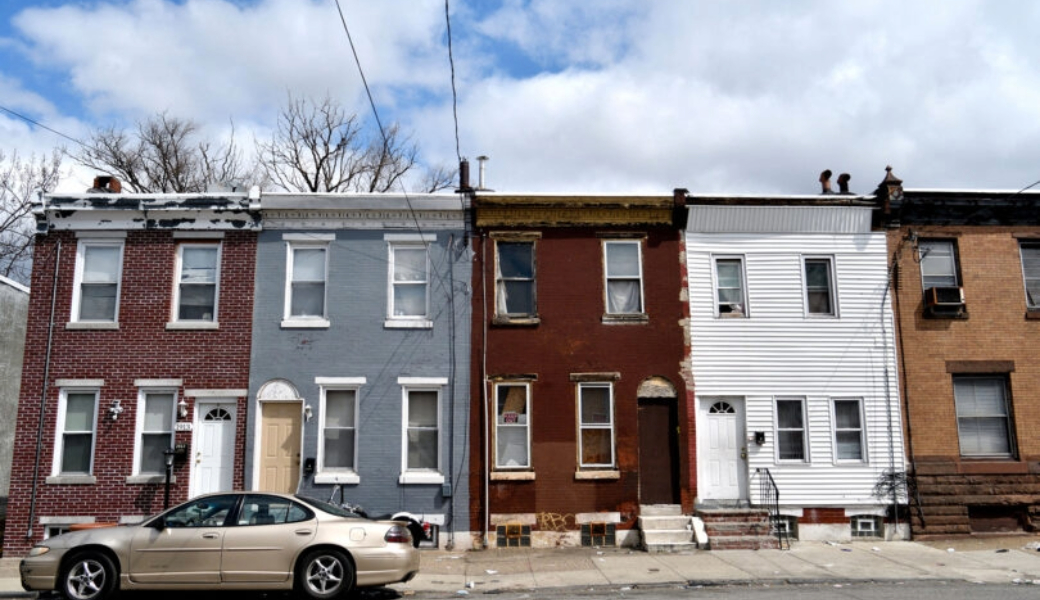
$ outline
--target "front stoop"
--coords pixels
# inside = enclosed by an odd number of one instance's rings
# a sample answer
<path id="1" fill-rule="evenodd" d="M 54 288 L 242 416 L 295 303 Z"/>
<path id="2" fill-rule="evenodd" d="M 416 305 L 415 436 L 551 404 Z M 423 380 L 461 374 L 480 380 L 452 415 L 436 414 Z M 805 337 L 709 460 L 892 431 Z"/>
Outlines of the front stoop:
<path id="1" fill-rule="evenodd" d="M 767 510 L 739 508 L 713 509 L 699 508 L 696 516 L 703 520 L 708 540 L 708 548 L 712 550 L 747 549 L 779 549 L 779 544 L 777 537 L 771 533 Z"/>
<path id="2" fill-rule="evenodd" d="M 641 532 L 642 547 L 648 552 L 654 553 L 663 552 L 673 552 L 696 549 L 698 545 L 694 542 L 690 515 L 682 515 L 682 508 L 678 505 L 645 505 L 640 507 L 640 515 L 637 522 Z"/>

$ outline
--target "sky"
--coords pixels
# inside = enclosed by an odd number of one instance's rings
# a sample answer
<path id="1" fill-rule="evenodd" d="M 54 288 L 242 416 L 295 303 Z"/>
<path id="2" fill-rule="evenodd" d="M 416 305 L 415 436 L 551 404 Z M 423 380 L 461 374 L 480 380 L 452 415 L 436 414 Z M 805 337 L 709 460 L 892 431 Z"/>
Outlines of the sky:
<path id="1" fill-rule="evenodd" d="M 444 0 L 339 0 L 382 123 L 398 122 L 412 135 L 426 164 L 456 166 L 459 154 L 472 160 L 487 155 L 486 187 L 505 192 L 670 194 L 675 187 L 696 193 L 817 194 L 821 170 L 850 173 L 852 192 L 872 193 L 888 166 L 911 188 L 1021 189 L 1040 180 L 1040 2 L 1029 0 L 855 0 L 449 0 L 458 122 L 456 141 Z M 0 4 L 0 105 L 78 140 L 100 127 L 126 127 L 160 112 L 197 121 L 212 139 L 224 139 L 233 127 L 240 146 L 269 137 L 286 95 L 335 98 L 362 118 L 372 120 L 371 109 L 334 0 L 8 0 Z M 25 157 L 75 143 L 0 110 L 0 151 Z M 92 175 L 76 169 L 65 180 L 60 191 L 83 191 Z"/>

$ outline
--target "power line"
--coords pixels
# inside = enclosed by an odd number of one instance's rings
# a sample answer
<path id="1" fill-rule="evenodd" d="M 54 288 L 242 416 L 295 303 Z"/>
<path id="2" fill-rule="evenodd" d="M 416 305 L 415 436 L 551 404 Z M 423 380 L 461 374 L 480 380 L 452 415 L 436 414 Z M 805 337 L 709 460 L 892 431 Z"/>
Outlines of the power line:
<path id="1" fill-rule="evenodd" d="M 69 140 L 83 147 L 88 147 L 83 142 L 79 140 L 47 126 L 19 113 L 0 105 L 0 110 L 8 113 L 16 117 Z"/>
<path id="2" fill-rule="evenodd" d="M 457 159 L 460 164 L 462 160 L 460 149 L 458 120 L 457 97 L 455 74 L 455 67 L 453 58 L 451 26 L 449 7 L 449 0 L 445 0 L 445 15 L 447 30 L 448 56 L 451 73 L 452 104 L 453 110 L 454 130 Z"/>

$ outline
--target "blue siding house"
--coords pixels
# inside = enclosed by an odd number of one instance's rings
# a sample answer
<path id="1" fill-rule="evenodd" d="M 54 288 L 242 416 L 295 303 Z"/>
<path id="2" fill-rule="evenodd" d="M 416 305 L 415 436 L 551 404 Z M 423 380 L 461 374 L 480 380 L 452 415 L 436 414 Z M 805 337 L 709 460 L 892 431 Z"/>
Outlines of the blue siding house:
<path id="1" fill-rule="evenodd" d="M 466 236 L 464 196 L 448 194 L 392 195 L 266 194 L 262 197 L 263 229 L 258 242 L 245 482 L 249 489 L 295 493 L 363 506 L 372 516 L 406 512 L 433 526 L 431 544 L 452 548 L 470 548 L 467 444 L 469 408 L 472 252 Z"/>

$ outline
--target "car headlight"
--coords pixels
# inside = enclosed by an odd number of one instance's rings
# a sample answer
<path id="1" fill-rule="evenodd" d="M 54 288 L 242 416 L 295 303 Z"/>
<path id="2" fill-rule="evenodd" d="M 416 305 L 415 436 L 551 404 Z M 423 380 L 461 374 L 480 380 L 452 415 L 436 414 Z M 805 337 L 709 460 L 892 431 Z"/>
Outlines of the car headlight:
<path id="1" fill-rule="evenodd" d="M 29 557 L 35 557 L 43 555 L 49 552 L 52 548 L 45 546 L 35 546 L 31 548 L 28 554 Z"/>

